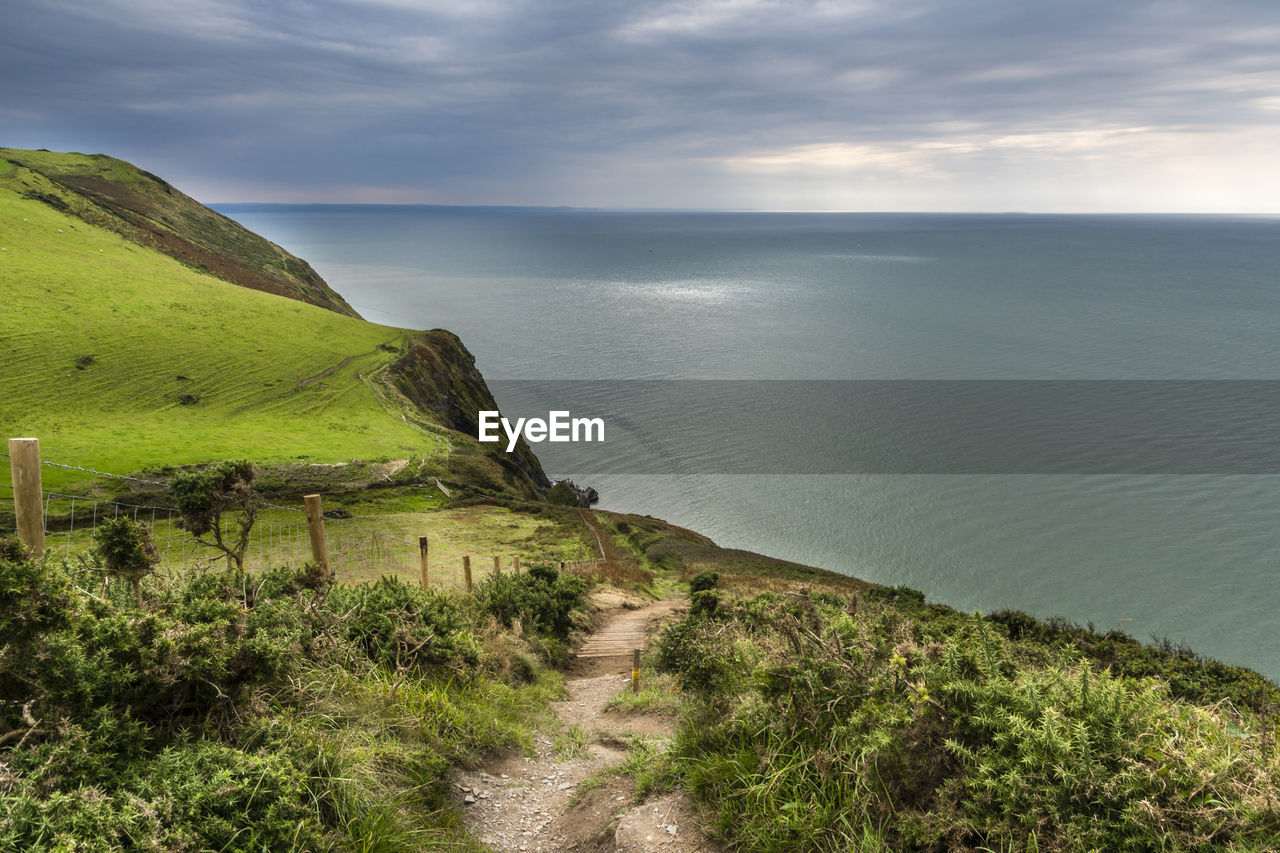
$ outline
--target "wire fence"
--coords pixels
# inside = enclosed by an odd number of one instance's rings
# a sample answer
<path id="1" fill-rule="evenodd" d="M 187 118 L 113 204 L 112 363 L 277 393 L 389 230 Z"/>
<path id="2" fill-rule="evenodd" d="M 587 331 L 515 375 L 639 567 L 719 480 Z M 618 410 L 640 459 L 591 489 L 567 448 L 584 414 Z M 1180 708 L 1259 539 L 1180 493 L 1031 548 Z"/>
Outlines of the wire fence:
<path id="1" fill-rule="evenodd" d="M 155 503 L 135 503 L 44 490 L 42 494 L 46 556 L 72 560 L 90 555 L 99 523 L 122 515 L 149 527 L 161 569 L 201 568 L 225 564 L 230 559 L 224 552 L 191 536 L 181 525 L 181 514 L 176 508 Z M 376 522 L 376 517 L 324 519 L 329 566 L 337 579 L 349 583 L 392 575 L 411 582 L 423 581 L 421 544 L 364 525 Z M 299 568 L 314 560 L 305 512 L 297 507 L 269 503 L 261 505 L 243 556 L 244 568 L 251 570 L 285 567 Z M 560 560 L 533 554 L 480 555 L 459 553 L 430 545 L 428 536 L 425 579 L 430 588 L 466 589 L 468 574 L 474 584 L 491 572 L 508 572 L 539 563 L 553 565 L 587 577 L 600 572 L 604 559 Z M 0 535 L 17 533 L 14 486 L 0 484 Z M 154 487 L 168 488 L 167 483 L 41 460 L 41 465 L 69 469 Z M 238 533 L 238 517 L 223 518 L 223 541 L 234 541 Z"/>

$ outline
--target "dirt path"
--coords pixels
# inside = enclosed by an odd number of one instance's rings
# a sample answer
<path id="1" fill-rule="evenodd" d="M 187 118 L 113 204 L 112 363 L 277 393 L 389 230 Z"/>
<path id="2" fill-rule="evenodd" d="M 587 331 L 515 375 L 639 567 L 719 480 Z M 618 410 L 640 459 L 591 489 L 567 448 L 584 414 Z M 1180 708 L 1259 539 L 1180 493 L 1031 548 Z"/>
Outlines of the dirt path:
<path id="1" fill-rule="evenodd" d="M 454 772 L 454 790 L 470 832 L 495 851 L 601 853 L 620 851 L 627 853 L 694 853 L 720 850 L 695 829 L 692 810 L 678 790 L 636 805 L 632 779 L 595 775 L 624 759 L 628 744 L 641 737 L 664 747 L 674 731 L 673 722 L 662 717 L 604 711 L 607 700 L 630 685 L 632 649 L 642 647 L 653 625 L 686 602 L 672 600 L 653 603 L 640 609 L 613 611 L 585 644 L 566 680 L 568 700 L 554 704 L 564 727 L 559 737 L 539 735 L 534 758 L 512 755 L 480 770 Z"/>

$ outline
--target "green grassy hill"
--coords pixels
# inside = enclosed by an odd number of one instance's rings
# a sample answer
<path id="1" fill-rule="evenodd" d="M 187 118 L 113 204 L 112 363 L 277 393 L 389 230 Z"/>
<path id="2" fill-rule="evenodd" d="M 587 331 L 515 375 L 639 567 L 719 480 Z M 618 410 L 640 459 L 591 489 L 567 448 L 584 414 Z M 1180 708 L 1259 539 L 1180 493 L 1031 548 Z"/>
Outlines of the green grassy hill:
<path id="1" fill-rule="evenodd" d="M 120 160 L 105 155 L 0 149 L 0 186 L 118 234 L 135 243 L 173 257 L 188 266 L 242 286 L 295 299 L 351 316 L 359 316 L 306 262 L 184 194 L 159 177 Z"/>
<path id="2" fill-rule="evenodd" d="M 378 325 L 334 310 L 233 284 L 130 239 L 108 221 L 91 222 L 74 214 L 70 195 L 41 196 L 60 191 L 40 174 L 15 163 L 81 162 L 87 157 L 0 151 L 0 347 L 5 354 L 0 376 L 0 430 L 4 437 L 38 436 L 44 459 L 121 473 L 242 456 L 266 464 L 302 461 L 326 463 L 358 459 L 416 459 L 422 472 L 510 494 L 532 494 L 545 479 L 531 454 L 516 466 L 453 428 L 462 426 L 448 406 L 433 409 L 426 403 L 484 399 L 488 391 L 458 338 L 440 330 L 424 333 Z M 127 183 L 143 172 L 104 157 L 99 178 L 105 183 L 117 169 Z M 56 486 L 87 479 L 84 475 L 45 469 L 46 482 Z M 409 399 L 421 386 L 434 389 L 426 401 Z"/>

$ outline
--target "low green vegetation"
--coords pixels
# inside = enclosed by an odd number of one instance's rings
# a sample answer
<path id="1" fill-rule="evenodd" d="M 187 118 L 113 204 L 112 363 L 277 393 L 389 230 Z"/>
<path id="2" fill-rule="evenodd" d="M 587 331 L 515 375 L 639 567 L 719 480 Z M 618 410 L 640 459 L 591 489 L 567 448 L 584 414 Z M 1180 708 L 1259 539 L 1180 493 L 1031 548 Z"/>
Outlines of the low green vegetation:
<path id="1" fill-rule="evenodd" d="M 548 566 L 535 565 L 522 574 L 490 574 L 476 590 L 476 597 L 481 606 L 489 612 L 506 628 L 518 624 L 527 625 L 539 633 L 564 641 L 568 640 L 569 633 L 574 624 L 574 611 L 579 608 L 588 584 L 584 579 Z"/>
<path id="2" fill-rule="evenodd" d="M 530 748 L 532 727 L 547 724 L 548 700 L 561 694 L 562 681 L 546 667 L 545 644 L 559 643 L 585 602 L 583 585 L 570 583 L 552 569 L 526 580 L 519 627 L 503 627 L 510 614 L 493 596 L 448 596 L 387 578 L 369 584 L 337 586 L 313 567 L 248 575 L 234 570 L 124 576 L 94 561 L 30 561 L 12 539 L 0 543 L 0 850 L 417 850 L 429 845 L 469 845 L 446 801 L 446 771 L 502 747 Z M 102 538 L 118 567 L 137 563 L 125 528 Z"/>
<path id="3" fill-rule="evenodd" d="M 679 678 L 686 719 L 665 765 L 668 784 L 683 783 L 713 811 L 720 832 L 742 850 L 769 851 L 807 850 L 1144 851 L 1274 850 L 1280 842 L 1280 769 L 1274 720 L 1265 710 L 1233 702 L 1246 670 L 1227 680 L 1212 666 L 1191 674 L 1181 655 L 1150 648 L 1141 674 L 1121 674 L 1121 661 L 1105 666 L 1045 625 L 1037 638 L 1029 622 L 1019 619 L 1019 639 L 1008 638 L 1009 617 L 991 619 L 926 604 L 914 590 L 898 589 L 858 597 L 806 591 L 725 599 L 669 627 L 658 642 L 658 667 Z M 1272 684 L 1270 700 L 1261 688 L 1254 700 L 1276 702 Z"/>

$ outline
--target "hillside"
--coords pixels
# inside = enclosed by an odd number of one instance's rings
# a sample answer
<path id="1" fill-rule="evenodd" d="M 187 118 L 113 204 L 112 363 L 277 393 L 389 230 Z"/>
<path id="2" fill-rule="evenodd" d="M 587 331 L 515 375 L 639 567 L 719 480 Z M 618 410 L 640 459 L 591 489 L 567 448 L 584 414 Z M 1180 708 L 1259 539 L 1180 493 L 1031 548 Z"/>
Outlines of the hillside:
<path id="1" fill-rule="evenodd" d="M 46 459 L 121 473 L 242 456 L 264 463 L 334 463 L 353 459 L 414 460 L 420 473 L 489 492 L 533 497 L 548 481 L 527 447 L 515 463 L 464 433 L 457 400 L 492 402 L 473 359 L 456 337 L 445 331 L 418 332 L 363 322 L 336 295 L 322 308 L 328 288 L 316 277 L 309 300 L 242 287 L 139 241 L 130 215 L 68 189 L 68 183 L 94 187 L 95 200 L 169 193 L 168 185 L 116 159 L 6 151 L 0 159 L 0 288 L 5 296 L 0 335 L 6 358 L 0 376 L 0 427 L 7 436 L 36 435 Z M 219 228 L 239 238 L 251 257 L 242 267 L 271 267 L 259 257 L 269 244 L 183 196 L 164 227 L 193 247 Z M 77 479 L 75 472 L 48 472 L 53 486 Z M 19 160 L 61 176 L 57 181 Z"/>
<path id="2" fill-rule="evenodd" d="M 352 317 L 359 316 L 307 263 L 228 218 L 200 204 L 159 177 L 123 161 L 100 154 L 89 155 L 0 148 L 0 187 L 123 237 L 130 242 L 166 254 L 185 265 L 234 284 L 302 301 Z"/>

